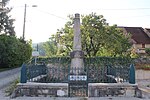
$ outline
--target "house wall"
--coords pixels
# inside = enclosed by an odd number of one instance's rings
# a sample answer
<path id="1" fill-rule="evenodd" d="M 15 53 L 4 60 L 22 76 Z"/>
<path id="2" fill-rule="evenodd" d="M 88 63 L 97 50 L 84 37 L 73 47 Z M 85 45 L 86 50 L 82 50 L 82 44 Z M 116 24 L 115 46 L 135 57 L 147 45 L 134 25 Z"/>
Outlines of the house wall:
<path id="1" fill-rule="evenodd" d="M 150 48 L 150 44 L 145 44 L 145 46 L 146 47 L 144 48 L 142 48 L 142 44 L 133 44 L 133 48 L 135 48 L 137 53 L 145 53 L 145 49 L 148 48 Z"/>
<path id="2" fill-rule="evenodd" d="M 133 44 L 133 47 L 137 49 L 142 48 L 142 44 Z"/>
<path id="3" fill-rule="evenodd" d="M 150 48 L 150 44 L 146 44 L 145 47 L 146 48 Z"/>
<path id="4" fill-rule="evenodd" d="M 139 79 L 146 80 L 150 80 L 150 71 L 148 70 L 136 70 L 136 79 L 139 80 Z"/>

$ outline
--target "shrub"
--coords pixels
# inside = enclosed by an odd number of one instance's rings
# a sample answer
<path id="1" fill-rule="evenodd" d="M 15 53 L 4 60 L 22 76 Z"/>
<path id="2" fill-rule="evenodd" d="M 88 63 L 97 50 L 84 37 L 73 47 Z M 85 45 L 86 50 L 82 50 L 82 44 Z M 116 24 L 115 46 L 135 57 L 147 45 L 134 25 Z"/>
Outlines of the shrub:
<path id="1" fill-rule="evenodd" d="M 146 48 L 145 51 L 146 52 L 149 57 L 150 55 L 150 48 Z"/>
<path id="2" fill-rule="evenodd" d="M 150 70 L 150 65 L 145 65 L 143 68 L 143 69 L 148 70 Z"/>
<path id="3" fill-rule="evenodd" d="M 22 42 L 14 36 L 9 36 L 2 34 L 4 35 L 0 35 L 0 68 L 5 67 L 3 68 L 10 67 L 16 67 L 21 65 L 24 61 L 28 60 L 31 56 L 32 49 L 29 43 L 24 43 Z"/>

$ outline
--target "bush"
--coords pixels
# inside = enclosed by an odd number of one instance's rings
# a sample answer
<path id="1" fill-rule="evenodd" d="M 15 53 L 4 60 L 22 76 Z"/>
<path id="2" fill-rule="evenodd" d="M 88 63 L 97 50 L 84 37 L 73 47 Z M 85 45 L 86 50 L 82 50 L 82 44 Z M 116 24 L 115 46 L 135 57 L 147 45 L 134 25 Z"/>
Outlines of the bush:
<path id="1" fill-rule="evenodd" d="M 145 65 L 143 68 L 143 69 L 148 70 L 150 70 L 150 65 Z"/>
<path id="2" fill-rule="evenodd" d="M 149 57 L 150 55 L 150 48 L 146 48 L 145 51 L 146 52 Z"/>
<path id="3" fill-rule="evenodd" d="M 29 43 L 24 42 L 24 43 L 22 42 L 14 36 L 9 36 L 2 34 L 4 35 L 0 35 L 0 68 L 5 67 L 3 68 L 11 67 L 15 67 L 20 66 L 23 62 L 27 60 L 31 57 L 32 49 Z"/>

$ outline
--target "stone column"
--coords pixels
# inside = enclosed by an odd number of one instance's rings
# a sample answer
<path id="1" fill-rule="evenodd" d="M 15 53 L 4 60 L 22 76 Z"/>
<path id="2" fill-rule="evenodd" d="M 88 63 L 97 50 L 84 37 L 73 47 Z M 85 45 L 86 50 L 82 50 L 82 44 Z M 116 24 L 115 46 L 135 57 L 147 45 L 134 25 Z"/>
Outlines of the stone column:
<path id="1" fill-rule="evenodd" d="M 83 63 L 83 58 L 84 54 L 82 50 L 81 41 L 80 25 L 80 14 L 75 14 L 74 23 L 74 35 L 73 46 L 73 50 L 70 54 L 71 58 L 72 58 L 71 63 L 71 73 L 76 75 L 80 74 L 82 69 L 83 69 L 84 64 Z"/>
<path id="2" fill-rule="evenodd" d="M 75 14 L 74 23 L 74 34 L 73 47 L 73 51 L 77 51 L 75 50 L 81 51 L 82 50 L 81 43 L 81 39 L 80 26 L 80 15 L 79 14 Z"/>

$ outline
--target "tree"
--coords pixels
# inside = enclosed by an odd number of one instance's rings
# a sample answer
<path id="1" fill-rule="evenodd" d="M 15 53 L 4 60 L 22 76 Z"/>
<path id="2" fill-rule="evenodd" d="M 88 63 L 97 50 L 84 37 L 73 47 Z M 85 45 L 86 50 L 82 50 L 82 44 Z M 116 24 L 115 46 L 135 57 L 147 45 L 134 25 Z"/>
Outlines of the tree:
<path id="1" fill-rule="evenodd" d="M 88 57 L 95 56 L 116 56 L 125 55 L 125 53 L 130 47 L 131 46 L 128 40 L 128 38 L 131 36 L 126 36 L 124 35 L 122 30 L 117 28 L 117 25 L 111 26 L 110 27 L 102 15 L 97 15 L 94 13 L 93 13 L 85 16 L 83 16 L 81 18 L 81 32 L 82 38 L 81 36 L 82 42 L 82 49 L 86 52 Z M 73 18 L 74 17 L 70 16 L 70 21 L 68 21 L 65 25 L 65 27 L 61 29 L 57 32 L 55 36 L 56 40 L 58 39 L 60 41 L 59 45 L 62 45 L 64 50 L 62 50 L 68 54 L 72 50 L 73 40 Z M 60 35 L 59 39 L 56 35 Z"/>
<path id="2" fill-rule="evenodd" d="M 14 29 L 13 24 L 14 19 L 11 19 L 11 16 L 8 16 L 8 13 L 12 10 L 10 9 L 5 7 L 7 3 L 10 0 L 2 0 L 3 4 L 4 4 L 4 8 L 0 13 L 0 68 L 5 67 L 15 67 L 19 66 L 25 61 L 31 58 L 32 48 L 31 49 L 31 44 L 29 42 L 25 41 L 22 39 L 20 39 L 16 38 Z"/>
<path id="3" fill-rule="evenodd" d="M 107 38 L 107 34 L 104 33 L 106 33 L 105 30 L 105 26 L 107 26 L 106 20 L 104 19 L 102 15 L 98 16 L 95 14 L 94 13 L 84 16 L 82 16 L 81 32 L 82 36 L 82 44 L 83 44 L 82 46 L 84 51 L 86 51 L 88 56 L 96 56 L 97 54 L 97 53 L 106 42 L 104 42 L 108 40 L 106 40 Z"/>
<path id="4" fill-rule="evenodd" d="M 57 50 L 58 50 L 55 38 L 53 37 L 49 38 L 49 41 L 48 41 L 44 43 L 43 42 L 43 47 L 45 51 L 47 57 L 50 57 L 58 55 L 57 54 Z"/>
<path id="5" fill-rule="evenodd" d="M 9 1 L 10 0 L 2 0 L 2 2 L 4 5 L 5 7 L 6 5 Z"/>
<path id="6" fill-rule="evenodd" d="M 33 50 L 32 48 L 33 51 L 38 51 L 40 56 L 46 56 L 45 51 L 43 47 L 43 44 L 46 42 L 39 42 L 41 43 L 36 44 L 38 43 L 33 43 L 32 46 Z"/>
<path id="7" fill-rule="evenodd" d="M 11 19 L 11 17 L 12 16 L 8 15 L 11 10 L 11 8 L 6 7 L 8 8 L 5 7 L 7 3 L 9 0 L 2 0 L 2 1 L 4 5 L 4 7 L 0 13 L 0 34 L 14 35 L 15 35 L 14 26 L 13 25 L 14 19 Z"/>
<path id="8" fill-rule="evenodd" d="M 4 35 L 0 35 L 0 68 L 3 67 L 16 67 L 21 65 L 24 61 L 28 60 L 31 56 L 32 49 L 30 44 L 28 42 L 24 43 L 23 43 L 18 39 L 14 36 L 10 36 L 3 34 Z"/>
<path id="9" fill-rule="evenodd" d="M 60 35 L 62 34 L 58 32 L 59 33 L 55 33 L 57 34 L 51 36 L 49 39 L 50 40 L 42 44 L 42 46 L 44 50 L 47 57 L 51 57 L 62 56 L 66 56 L 67 54 L 67 50 L 65 49 L 68 49 L 63 46 L 65 45 L 62 45 L 61 40 L 62 40 Z"/>

